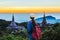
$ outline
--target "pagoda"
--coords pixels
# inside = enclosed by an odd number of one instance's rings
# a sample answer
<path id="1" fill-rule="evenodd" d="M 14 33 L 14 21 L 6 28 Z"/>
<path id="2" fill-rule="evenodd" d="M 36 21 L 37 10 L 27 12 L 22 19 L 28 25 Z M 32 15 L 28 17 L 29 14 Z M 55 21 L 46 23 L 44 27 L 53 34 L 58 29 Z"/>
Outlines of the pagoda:
<path id="1" fill-rule="evenodd" d="M 44 12 L 42 24 L 42 27 L 45 27 L 47 23 L 46 21 L 45 12 Z"/>
<path id="2" fill-rule="evenodd" d="M 13 14 L 11 23 L 7 28 L 8 30 L 12 32 L 17 32 L 19 30 L 23 30 L 25 28 L 22 26 L 17 26 L 14 19 L 14 15 Z"/>

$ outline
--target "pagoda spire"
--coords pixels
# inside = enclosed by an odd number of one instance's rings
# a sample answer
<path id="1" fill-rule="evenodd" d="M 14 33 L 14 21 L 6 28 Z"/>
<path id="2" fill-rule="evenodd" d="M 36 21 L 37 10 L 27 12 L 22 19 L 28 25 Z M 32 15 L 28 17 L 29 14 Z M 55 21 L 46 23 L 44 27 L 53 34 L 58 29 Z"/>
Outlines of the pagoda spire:
<path id="1" fill-rule="evenodd" d="M 14 13 L 12 16 L 12 20 L 14 23 Z"/>
<path id="2" fill-rule="evenodd" d="M 47 22 L 46 21 L 45 12 L 44 12 L 42 24 L 43 27 L 45 27 Z"/>
<path id="3" fill-rule="evenodd" d="M 12 20 L 10 26 L 12 27 L 16 27 L 17 26 L 15 22 L 14 15 L 13 13 L 12 16 Z"/>

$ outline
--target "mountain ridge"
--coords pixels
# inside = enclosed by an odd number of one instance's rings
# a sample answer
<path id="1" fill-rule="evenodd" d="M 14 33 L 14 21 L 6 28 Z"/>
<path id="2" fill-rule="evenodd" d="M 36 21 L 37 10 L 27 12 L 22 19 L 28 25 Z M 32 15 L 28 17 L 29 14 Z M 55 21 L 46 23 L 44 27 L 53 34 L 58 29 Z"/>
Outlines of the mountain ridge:
<path id="1" fill-rule="evenodd" d="M 55 17 L 51 16 L 46 16 L 46 19 L 47 23 L 53 24 L 58 22 L 59 23 L 60 23 L 60 19 L 56 19 Z M 37 21 L 35 22 L 42 23 L 43 17 L 42 17 L 35 19 Z"/>

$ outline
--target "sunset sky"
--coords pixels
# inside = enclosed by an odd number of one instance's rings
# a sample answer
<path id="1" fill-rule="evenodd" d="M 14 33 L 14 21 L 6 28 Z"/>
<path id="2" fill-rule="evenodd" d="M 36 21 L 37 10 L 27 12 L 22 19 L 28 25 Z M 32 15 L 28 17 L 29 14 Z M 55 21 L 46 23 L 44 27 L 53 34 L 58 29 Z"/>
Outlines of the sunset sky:
<path id="1" fill-rule="evenodd" d="M 45 12 L 43 11 L 48 12 L 60 12 L 60 0 L 0 0 L 0 12 Z"/>

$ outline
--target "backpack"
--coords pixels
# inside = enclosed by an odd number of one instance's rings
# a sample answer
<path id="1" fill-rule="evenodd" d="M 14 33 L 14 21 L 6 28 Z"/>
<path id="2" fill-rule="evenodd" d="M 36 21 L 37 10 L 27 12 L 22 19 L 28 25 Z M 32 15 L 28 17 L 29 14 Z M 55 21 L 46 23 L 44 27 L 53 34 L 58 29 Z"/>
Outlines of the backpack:
<path id="1" fill-rule="evenodd" d="M 32 37 L 37 40 L 40 39 L 41 35 L 41 30 L 39 26 L 37 24 L 33 29 L 32 33 Z"/>

